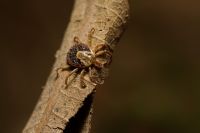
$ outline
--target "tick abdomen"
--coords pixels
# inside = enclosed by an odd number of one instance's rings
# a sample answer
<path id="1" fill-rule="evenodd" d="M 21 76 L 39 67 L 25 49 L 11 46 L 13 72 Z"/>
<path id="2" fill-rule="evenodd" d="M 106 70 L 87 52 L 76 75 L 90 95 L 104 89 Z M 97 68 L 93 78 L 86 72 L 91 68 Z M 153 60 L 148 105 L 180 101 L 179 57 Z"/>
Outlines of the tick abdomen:
<path id="1" fill-rule="evenodd" d="M 67 54 L 67 63 L 72 66 L 74 67 L 81 68 L 85 68 L 88 67 L 84 65 L 77 57 L 77 52 L 80 51 L 89 51 L 90 53 L 90 50 L 88 46 L 84 44 L 76 44 L 70 48 Z"/>

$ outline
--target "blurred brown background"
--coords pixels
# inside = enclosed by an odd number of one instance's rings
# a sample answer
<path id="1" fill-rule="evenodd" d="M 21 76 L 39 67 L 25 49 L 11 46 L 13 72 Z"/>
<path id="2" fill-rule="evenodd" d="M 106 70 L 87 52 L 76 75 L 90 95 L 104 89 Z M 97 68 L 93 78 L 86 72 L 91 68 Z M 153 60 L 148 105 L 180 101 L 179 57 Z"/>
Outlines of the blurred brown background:
<path id="1" fill-rule="evenodd" d="M 129 25 L 114 54 L 114 61 L 111 66 L 110 76 L 106 81 L 104 85 L 98 87 L 94 105 L 93 132 L 98 133 L 192 133 L 200 133 L 200 127 L 200 45 L 200 1 L 196 0 L 131 0 L 131 19 Z M 49 0 L 0 0 L 0 27 L 1 31 L 0 40 L 0 58 L 1 62 L 0 69 L 1 73 L 0 80 L 1 85 L 0 92 L 0 133 L 20 133 L 35 105 L 49 74 L 54 60 L 54 54 L 61 44 L 62 38 L 68 22 L 73 4 L 73 1 L 65 0 L 59 0 L 55 1 Z"/>

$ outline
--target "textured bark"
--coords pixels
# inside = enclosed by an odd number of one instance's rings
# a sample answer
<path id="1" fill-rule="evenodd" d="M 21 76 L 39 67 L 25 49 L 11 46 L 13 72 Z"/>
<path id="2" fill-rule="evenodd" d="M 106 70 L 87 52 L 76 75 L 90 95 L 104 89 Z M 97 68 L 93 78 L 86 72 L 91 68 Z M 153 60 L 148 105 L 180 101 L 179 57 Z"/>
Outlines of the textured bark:
<path id="1" fill-rule="evenodd" d="M 76 0 L 70 22 L 66 31 L 61 48 L 57 51 L 56 56 L 56 60 L 51 73 L 46 84 L 39 100 L 28 122 L 23 131 L 23 133 L 61 133 L 63 132 L 68 133 L 72 132 L 73 133 L 79 132 L 84 133 L 89 133 L 91 125 L 92 105 L 92 100 L 95 93 L 95 89 L 96 85 L 89 80 L 88 74 L 86 74 L 84 81 L 86 83 L 87 87 L 83 89 L 80 85 L 79 75 L 75 77 L 73 81 L 66 87 L 65 81 L 68 76 L 70 71 L 56 71 L 56 69 L 62 67 L 66 66 L 66 54 L 69 49 L 73 44 L 73 39 L 76 35 L 83 42 L 87 44 L 88 38 L 87 38 L 89 31 L 93 28 L 96 30 L 92 38 L 92 48 L 100 44 L 105 44 L 110 45 L 113 50 L 115 46 L 123 32 L 129 15 L 129 9 L 128 0 Z M 70 78 L 74 78 L 71 75 Z"/>

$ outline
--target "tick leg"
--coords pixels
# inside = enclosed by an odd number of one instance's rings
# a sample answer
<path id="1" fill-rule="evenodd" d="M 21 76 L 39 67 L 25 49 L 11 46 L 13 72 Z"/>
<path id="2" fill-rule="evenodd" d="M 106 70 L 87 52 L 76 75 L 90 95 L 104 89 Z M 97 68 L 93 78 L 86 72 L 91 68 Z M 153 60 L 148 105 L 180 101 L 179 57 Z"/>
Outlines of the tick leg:
<path id="1" fill-rule="evenodd" d="M 103 44 L 98 45 L 96 46 L 94 52 L 95 50 L 95 54 L 98 52 L 103 50 L 112 52 L 112 50 L 109 45 Z"/>
<path id="2" fill-rule="evenodd" d="M 105 50 L 101 51 L 99 51 L 99 52 L 95 54 L 95 56 L 99 56 L 105 54 L 105 53 L 110 55 L 111 57 L 112 55 L 113 54 L 109 51 Z"/>
<path id="3" fill-rule="evenodd" d="M 93 27 L 90 32 L 88 34 L 88 46 L 91 47 L 92 45 L 92 38 L 94 34 L 95 30 Z"/>
<path id="4" fill-rule="evenodd" d="M 74 40 L 75 44 L 80 44 L 80 41 L 78 37 L 76 36 L 75 35 Z"/>
<path id="5" fill-rule="evenodd" d="M 84 83 L 84 79 L 85 69 L 83 69 L 80 74 L 80 83 L 82 88 L 85 88 L 86 86 L 85 81 Z"/>
<path id="6" fill-rule="evenodd" d="M 105 44 L 100 44 L 102 45 L 98 45 L 96 46 L 94 52 L 95 50 L 95 54 L 96 53 L 101 50 L 103 49 L 104 45 Z"/>
<path id="7" fill-rule="evenodd" d="M 93 68 L 89 67 L 89 76 L 91 79 L 92 75 L 92 69 Z"/>
<path id="8" fill-rule="evenodd" d="M 95 66 L 100 67 L 98 68 L 103 68 L 105 66 L 109 65 L 112 61 L 112 53 L 110 51 L 102 50 L 104 51 L 99 51 L 99 52 L 95 54 L 96 60 L 94 62 Z"/>
<path id="9" fill-rule="evenodd" d="M 55 78 L 56 80 L 59 76 L 59 70 L 64 71 L 69 69 L 70 67 L 69 66 L 65 66 L 63 67 L 55 68 L 56 74 Z"/>
<path id="10" fill-rule="evenodd" d="M 70 76 L 78 71 L 78 68 L 76 68 L 72 71 L 71 71 L 65 81 L 65 83 L 67 86 L 70 82 L 69 78 Z"/>
<path id="11" fill-rule="evenodd" d="M 102 84 L 103 82 L 102 78 L 101 77 L 101 71 L 102 69 L 97 70 L 99 69 L 89 67 L 89 75 L 90 81 L 96 85 L 98 84 Z"/>

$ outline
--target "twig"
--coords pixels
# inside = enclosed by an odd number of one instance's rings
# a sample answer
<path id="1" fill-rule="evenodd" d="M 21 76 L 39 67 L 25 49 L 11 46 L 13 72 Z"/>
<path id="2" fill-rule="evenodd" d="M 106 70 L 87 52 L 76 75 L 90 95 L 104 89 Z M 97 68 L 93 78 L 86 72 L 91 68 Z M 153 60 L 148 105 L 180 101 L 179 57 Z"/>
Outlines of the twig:
<path id="1" fill-rule="evenodd" d="M 87 37 L 89 32 L 92 28 L 96 29 L 92 39 L 92 47 L 101 44 L 105 44 L 109 45 L 113 50 L 121 35 L 124 30 L 128 17 L 129 13 L 129 9 L 128 0 L 76 0 L 71 18 L 71 20 L 69 24 L 60 49 L 56 55 L 56 60 L 54 66 L 46 84 L 39 100 L 32 114 L 23 131 L 23 133 L 60 133 L 64 132 L 69 133 L 71 132 L 74 133 L 78 132 L 83 133 L 88 133 L 90 130 L 93 94 L 95 93 L 95 85 L 87 78 L 83 81 L 86 83 L 87 87 L 83 89 L 80 86 L 80 82 L 77 77 L 67 86 L 65 85 L 65 81 L 68 77 L 69 71 L 57 71 L 57 68 L 61 67 L 66 66 L 66 54 L 69 49 L 73 44 L 73 37 L 78 36 L 81 41 L 87 43 Z"/>

